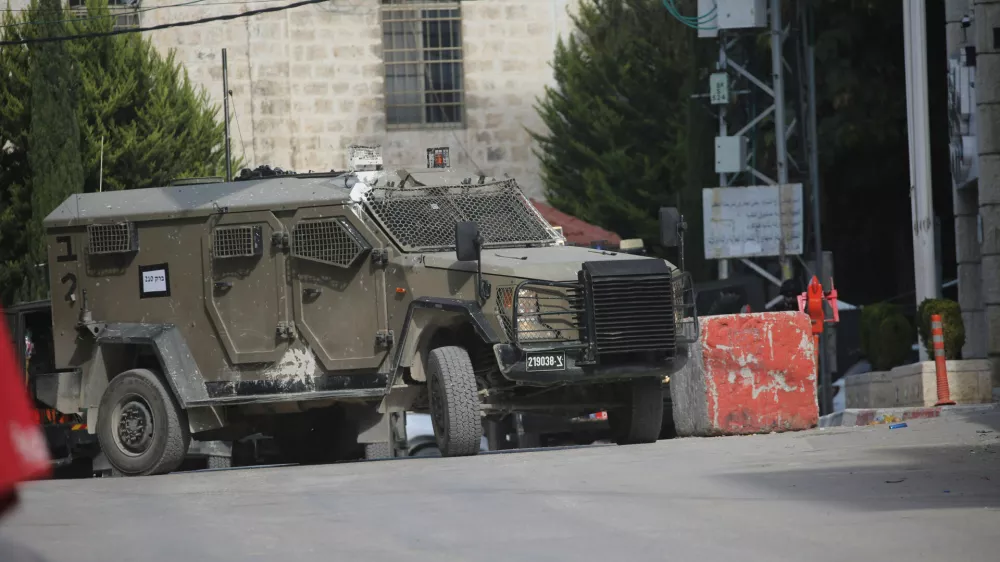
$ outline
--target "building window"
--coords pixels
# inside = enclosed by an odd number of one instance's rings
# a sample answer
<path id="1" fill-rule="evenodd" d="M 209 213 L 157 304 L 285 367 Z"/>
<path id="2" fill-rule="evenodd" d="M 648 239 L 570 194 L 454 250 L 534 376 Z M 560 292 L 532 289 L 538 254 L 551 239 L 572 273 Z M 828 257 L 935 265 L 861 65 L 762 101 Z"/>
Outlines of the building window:
<path id="1" fill-rule="evenodd" d="M 461 16 L 459 2 L 452 0 L 382 0 L 383 58 L 385 70 L 385 103 L 388 128 L 455 127 L 464 123 L 464 107 L 461 36 Z"/>
<path id="2" fill-rule="evenodd" d="M 108 5 L 109 15 L 113 22 L 113 30 L 138 28 L 140 25 L 140 0 L 108 0 Z M 69 5 L 72 11 L 79 17 L 84 18 L 89 17 L 87 11 L 86 0 L 69 0 Z"/>

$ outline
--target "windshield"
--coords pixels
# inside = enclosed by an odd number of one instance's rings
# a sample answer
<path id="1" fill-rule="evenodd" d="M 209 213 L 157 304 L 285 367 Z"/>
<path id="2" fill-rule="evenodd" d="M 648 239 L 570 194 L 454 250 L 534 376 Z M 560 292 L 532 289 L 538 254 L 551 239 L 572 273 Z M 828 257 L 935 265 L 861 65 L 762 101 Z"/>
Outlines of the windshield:
<path id="1" fill-rule="evenodd" d="M 475 185 L 445 186 L 422 186 L 401 188 L 377 187 L 367 192 L 364 202 L 367 209 L 405 251 L 442 251 L 454 248 L 454 230 L 456 222 L 469 221 L 477 223 L 486 247 L 537 245 L 551 244 L 559 239 L 557 232 L 542 217 L 522 193 L 514 179 Z"/>

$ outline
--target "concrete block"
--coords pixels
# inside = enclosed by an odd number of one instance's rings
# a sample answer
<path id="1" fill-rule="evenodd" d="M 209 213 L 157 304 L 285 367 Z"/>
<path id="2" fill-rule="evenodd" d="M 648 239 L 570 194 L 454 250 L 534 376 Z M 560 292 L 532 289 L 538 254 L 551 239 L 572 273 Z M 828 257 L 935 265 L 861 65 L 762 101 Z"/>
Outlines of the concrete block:
<path id="1" fill-rule="evenodd" d="M 1000 269 L 1000 255 L 994 254 L 983 254 L 981 259 L 980 282 L 981 280 L 980 295 L 982 300 L 983 306 L 994 304 L 1000 304 L 1000 278 L 997 274 Z M 997 234 L 1000 235 L 1000 224 L 998 224 L 996 230 Z"/>
<path id="2" fill-rule="evenodd" d="M 995 186 L 1000 186 L 1000 154 L 987 154 L 980 151 L 979 158 L 979 185 L 982 186 L 978 191 L 978 205 L 1000 205 L 1000 189 L 996 189 Z M 982 116 L 977 116 L 981 123 Z M 980 126 L 980 128 L 989 128 Z"/>
<path id="3" fill-rule="evenodd" d="M 984 316 L 986 339 L 986 347 L 987 355 L 993 355 L 1000 354 L 1000 307 L 986 307 L 984 310 Z"/>
<path id="4" fill-rule="evenodd" d="M 888 371 L 880 371 L 848 376 L 845 381 L 845 396 L 847 408 L 860 408 L 879 407 L 876 405 L 893 405 L 896 400 L 895 391 Z"/>
<path id="5" fill-rule="evenodd" d="M 816 357 L 809 319 L 799 312 L 768 313 L 713 316 L 702 319 L 702 339 L 684 372 L 678 373 L 671 383 L 673 396 L 675 424 L 680 435 L 730 435 L 806 429 L 816 425 L 818 417 L 816 394 Z"/>
<path id="6" fill-rule="evenodd" d="M 977 139 L 978 151 L 980 155 L 987 154 L 1000 154 L 1000 128 L 983 126 L 977 127 Z M 977 99 L 977 123 L 991 123 L 1000 122 L 1000 104 L 994 103 L 983 103 Z M 980 196 L 983 197 L 983 192 L 988 190 L 980 190 Z M 979 204 L 983 204 L 982 198 Z M 982 180 L 979 185 L 983 185 Z"/>
<path id="7" fill-rule="evenodd" d="M 985 358 L 987 354 L 986 343 L 985 312 L 981 309 L 977 310 L 967 311 L 963 310 L 962 317 L 966 333 L 966 342 L 962 350 L 962 357 L 968 359 L 976 359 Z"/>
<path id="8" fill-rule="evenodd" d="M 991 2 L 979 0 L 974 2 L 974 27 L 977 52 L 983 53 L 998 52 L 994 46 L 992 29 L 996 27 L 1000 27 L 1000 2 Z"/>
<path id="9" fill-rule="evenodd" d="M 875 372 L 849 376 L 845 382 L 846 407 L 850 409 L 860 408 L 933 407 L 937 402 L 936 367 L 932 360 L 898 367 L 888 372 Z M 972 360 L 955 360 L 946 362 L 951 399 L 960 404 L 976 404 L 989 403 L 992 399 L 991 367 L 989 360 L 976 359 Z"/>
<path id="10" fill-rule="evenodd" d="M 691 345 L 689 349 L 689 359 L 683 368 L 672 376 L 669 386 L 671 394 L 672 412 L 678 436 L 706 436 L 714 434 L 713 427 L 708 412 L 708 388 L 704 374 L 702 352 L 701 345 Z"/>
<path id="11" fill-rule="evenodd" d="M 958 264 L 973 263 L 978 263 L 980 255 L 980 249 L 978 239 L 978 207 L 976 207 L 975 214 L 969 215 L 956 215 L 955 220 L 956 250 L 957 249 L 956 259 Z"/>
<path id="12" fill-rule="evenodd" d="M 980 214 L 982 218 L 982 241 L 980 249 L 981 256 L 995 255 L 1000 255 L 1000 205 L 992 204 L 985 204 L 980 206 Z"/>
<path id="13" fill-rule="evenodd" d="M 976 80 L 975 85 L 975 99 L 976 103 L 993 104 L 1000 103 L 1000 85 L 996 81 Z M 977 52 L 976 61 L 976 76 L 996 76 L 1000 69 L 1000 53 L 995 52 L 981 54 Z"/>
<path id="14" fill-rule="evenodd" d="M 959 303 L 962 310 L 977 310 L 982 309 L 982 291 L 981 266 L 979 262 L 971 263 L 959 263 L 957 267 L 958 271 L 958 281 Z"/>

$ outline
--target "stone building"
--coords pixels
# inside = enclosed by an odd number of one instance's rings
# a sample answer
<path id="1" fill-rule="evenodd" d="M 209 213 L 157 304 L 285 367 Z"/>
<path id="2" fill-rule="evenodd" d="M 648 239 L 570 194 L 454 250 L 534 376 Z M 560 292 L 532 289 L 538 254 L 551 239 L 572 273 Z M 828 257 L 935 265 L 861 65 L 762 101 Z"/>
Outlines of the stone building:
<path id="1" fill-rule="evenodd" d="M 347 165 L 346 147 L 351 144 L 381 144 L 387 166 L 426 166 L 426 148 L 449 146 L 453 166 L 477 168 L 488 174 L 511 174 L 532 197 L 543 197 L 539 169 L 528 130 L 545 130 L 535 110 L 536 100 L 554 80 L 550 63 L 557 38 L 573 26 L 567 10 L 577 3 L 573 0 L 331 0 L 323 3 L 231 20 L 145 33 L 163 54 L 172 48 L 194 82 L 203 86 L 220 108 L 223 100 L 221 50 L 227 49 L 231 109 L 232 151 L 251 165 L 266 164 L 296 171 L 342 169 Z M 198 2 L 179 0 L 110 0 L 122 10 L 136 12 L 119 16 L 119 25 L 146 27 L 285 5 L 293 0 L 206 0 Z"/>

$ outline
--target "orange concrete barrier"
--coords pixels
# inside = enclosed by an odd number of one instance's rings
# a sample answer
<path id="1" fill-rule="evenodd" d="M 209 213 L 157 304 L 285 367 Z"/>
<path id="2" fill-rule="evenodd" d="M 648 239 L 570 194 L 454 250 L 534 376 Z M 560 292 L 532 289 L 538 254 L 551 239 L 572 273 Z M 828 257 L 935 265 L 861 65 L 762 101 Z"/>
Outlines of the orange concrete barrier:
<path id="1" fill-rule="evenodd" d="M 807 429 L 818 424 L 816 385 L 817 361 L 809 317 L 798 311 L 703 317 L 701 321 L 701 345 L 696 345 L 687 367 L 670 380 L 674 419 L 679 436 L 696 436 L 748 434 Z"/>

